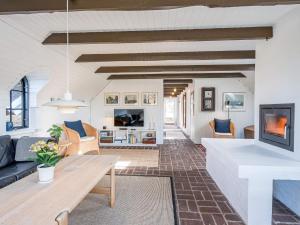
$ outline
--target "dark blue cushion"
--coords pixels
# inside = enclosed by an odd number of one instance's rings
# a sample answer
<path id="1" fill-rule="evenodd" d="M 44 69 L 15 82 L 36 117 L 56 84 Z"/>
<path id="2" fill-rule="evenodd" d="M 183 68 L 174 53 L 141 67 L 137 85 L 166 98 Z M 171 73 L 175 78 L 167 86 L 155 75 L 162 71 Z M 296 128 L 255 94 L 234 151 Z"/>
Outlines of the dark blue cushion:
<path id="1" fill-rule="evenodd" d="M 215 132 L 220 133 L 230 133 L 230 124 L 231 120 L 229 118 L 228 120 L 224 120 L 214 119 L 215 125 Z"/>
<path id="2" fill-rule="evenodd" d="M 82 124 L 81 120 L 77 120 L 79 121 L 71 121 L 73 122 L 65 121 L 64 123 L 66 127 L 71 129 L 74 130 L 79 133 L 80 137 L 83 137 L 87 136 Z"/>

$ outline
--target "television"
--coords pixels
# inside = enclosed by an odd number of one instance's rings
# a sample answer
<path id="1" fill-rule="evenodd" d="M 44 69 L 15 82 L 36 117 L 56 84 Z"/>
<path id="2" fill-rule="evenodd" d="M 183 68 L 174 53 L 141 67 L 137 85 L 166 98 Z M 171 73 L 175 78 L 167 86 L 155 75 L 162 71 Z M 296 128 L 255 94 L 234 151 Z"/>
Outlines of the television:
<path id="1" fill-rule="evenodd" d="M 114 126 L 119 127 L 143 127 L 144 125 L 144 109 L 114 109 Z"/>

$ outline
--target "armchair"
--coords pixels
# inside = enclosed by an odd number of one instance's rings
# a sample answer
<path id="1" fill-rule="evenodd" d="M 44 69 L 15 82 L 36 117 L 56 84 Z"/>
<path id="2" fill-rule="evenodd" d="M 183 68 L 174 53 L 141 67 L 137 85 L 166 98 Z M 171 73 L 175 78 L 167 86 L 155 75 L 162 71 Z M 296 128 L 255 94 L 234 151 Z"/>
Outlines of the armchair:
<path id="1" fill-rule="evenodd" d="M 79 133 L 78 132 L 63 125 L 62 126 L 63 129 L 67 139 L 71 144 L 67 149 L 65 156 L 86 154 L 87 152 L 96 151 L 99 155 L 100 153 L 98 141 L 98 134 L 97 129 L 86 123 L 82 123 L 82 124 L 87 136 L 85 137 L 80 137 Z"/>
<path id="2" fill-rule="evenodd" d="M 212 137 L 215 138 L 232 138 L 232 139 L 236 137 L 236 132 L 234 123 L 231 120 L 230 125 L 230 133 L 219 133 L 215 131 L 215 121 L 213 120 L 209 122 L 209 125 L 211 129 L 212 133 Z"/>

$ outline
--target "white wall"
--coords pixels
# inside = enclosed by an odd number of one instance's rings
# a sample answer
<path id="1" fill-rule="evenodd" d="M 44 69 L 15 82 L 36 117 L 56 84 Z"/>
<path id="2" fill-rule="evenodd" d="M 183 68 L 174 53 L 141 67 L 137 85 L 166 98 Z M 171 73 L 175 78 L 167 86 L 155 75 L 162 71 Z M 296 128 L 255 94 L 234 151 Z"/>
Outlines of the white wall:
<path id="1" fill-rule="evenodd" d="M 191 106 L 190 108 L 191 102 L 191 94 L 193 90 L 193 85 L 191 84 L 189 84 L 188 88 L 187 88 L 177 97 L 180 98 L 181 106 L 179 110 L 178 108 L 179 122 L 179 126 L 186 135 L 191 136 L 192 124 L 191 126 L 192 121 L 191 114 Z M 184 92 L 186 95 L 186 129 L 183 125 L 183 118 L 182 114 L 183 110 L 183 96 Z"/>
<path id="2" fill-rule="evenodd" d="M 256 91 L 255 102 L 255 114 L 256 134 L 257 143 L 279 153 L 300 161 L 300 9 L 299 7 L 290 13 L 279 21 L 274 27 L 274 38 L 257 46 L 256 55 L 256 78 L 255 87 Z M 259 122 L 259 104 L 278 104 L 280 103 L 296 103 L 295 122 L 295 149 L 293 153 L 258 141 L 259 134 L 259 130 L 258 126 Z M 283 182 L 275 182 L 275 196 L 298 214 L 300 216 L 300 182 Z"/>
<path id="3" fill-rule="evenodd" d="M 0 134 L 5 133 L 5 110 L 8 104 L 9 98 L 9 90 L 15 86 L 23 76 L 28 75 L 42 73 L 47 73 L 48 82 L 43 90 L 38 92 L 35 106 L 40 106 L 49 101 L 51 97 L 57 98 L 62 97 L 65 91 L 66 69 L 66 60 L 64 51 L 57 51 L 57 49 L 42 45 L 39 39 L 19 30 L 12 26 L 0 20 L 1 41 L 0 42 L 0 59 L 1 57 L 0 68 Z M 70 55 L 70 69 L 71 91 L 76 99 L 77 98 L 88 101 L 98 93 L 99 89 L 103 88 L 108 83 L 106 79 L 107 75 L 96 76 L 93 70 L 81 64 L 74 63 L 75 58 L 80 55 Z M 49 124 L 57 123 L 63 120 L 57 119 L 61 114 L 48 108 L 41 108 L 42 114 L 33 111 L 31 122 L 37 118 L 48 123 L 43 126 L 43 123 L 31 123 L 30 129 L 40 129 L 45 130 L 49 128 Z M 71 116 L 70 119 L 75 117 L 80 119 L 81 114 Z M 85 114 L 85 118 L 89 117 L 89 112 Z"/>
<path id="4" fill-rule="evenodd" d="M 157 136 L 158 144 L 163 144 L 163 128 L 164 118 L 163 85 L 163 80 L 115 80 L 117 81 L 112 81 L 92 100 L 91 105 L 91 117 L 92 125 L 101 130 L 104 124 L 110 129 L 114 128 L 113 124 L 114 108 L 141 108 L 145 109 L 145 129 L 149 128 L 149 123 L 154 122 L 155 126 L 158 131 Z M 105 106 L 104 101 L 104 93 L 108 93 L 111 92 L 117 92 L 121 93 L 132 92 L 139 92 L 139 106 L 124 106 L 122 102 L 122 96 L 121 98 L 121 104 L 118 106 Z M 141 92 L 158 92 L 158 104 L 155 106 L 147 106 L 141 105 Z"/>
<path id="5" fill-rule="evenodd" d="M 215 118 L 223 119 L 227 119 L 227 112 L 223 111 L 223 92 L 246 92 L 246 97 L 245 101 L 246 105 L 246 110 L 243 112 L 230 112 L 230 117 L 236 126 L 238 138 L 243 138 L 244 134 L 243 130 L 246 126 L 254 124 L 254 96 L 250 89 L 244 85 L 244 81 L 236 78 L 225 78 L 221 79 L 194 79 L 194 95 L 195 113 L 192 119 L 191 124 L 191 139 L 196 143 L 201 143 L 201 138 L 207 138 L 211 137 L 211 133 L 209 125 L 209 121 Z M 201 112 L 201 87 L 216 87 L 216 108 L 215 112 Z M 253 77 L 243 78 L 244 79 L 253 79 Z"/>

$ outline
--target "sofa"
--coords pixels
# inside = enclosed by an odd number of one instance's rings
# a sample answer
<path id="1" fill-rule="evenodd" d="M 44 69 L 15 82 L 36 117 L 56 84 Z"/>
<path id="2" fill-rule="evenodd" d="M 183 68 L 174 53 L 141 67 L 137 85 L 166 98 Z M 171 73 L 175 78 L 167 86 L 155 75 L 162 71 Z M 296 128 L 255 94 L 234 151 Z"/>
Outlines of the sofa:
<path id="1" fill-rule="evenodd" d="M 36 167 L 37 165 L 35 162 L 27 160 L 19 161 L 21 160 L 16 160 L 16 154 L 17 144 L 19 140 L 20 139 L 13 139 L 8 135 L 3 135 L 5 136 L 0 136 L 0 188 L 2 188 L 14 182 L 23 178 L 36 171 Z M 36 138 L 31 141 L 35 140 L 34 141 L 38 138 Z"/>

